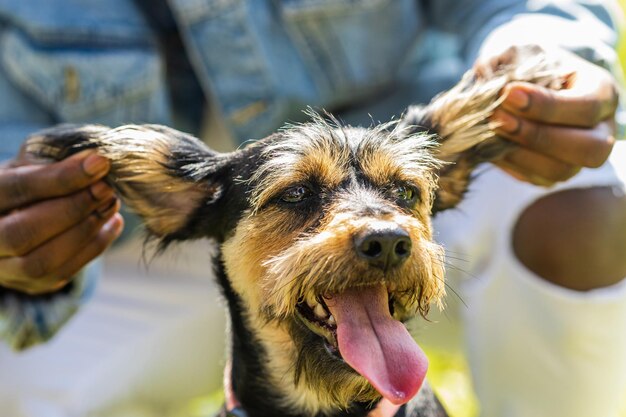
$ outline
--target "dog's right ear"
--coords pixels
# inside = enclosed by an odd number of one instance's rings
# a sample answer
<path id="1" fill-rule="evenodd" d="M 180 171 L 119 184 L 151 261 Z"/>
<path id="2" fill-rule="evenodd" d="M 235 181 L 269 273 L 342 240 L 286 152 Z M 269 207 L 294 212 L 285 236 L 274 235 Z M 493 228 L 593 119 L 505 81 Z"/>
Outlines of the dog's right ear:
<path id="1" fill-rule="evenodd" d="M 237 153 L 225 154 L 214 152 L 193 136 L 160 125 L 128 125 L 113 129 L 96 125 L 61 125 L 36 133 L 27 140 L 24 150 L 29 157 L 47 161 L 60 160 L 80 151 L 95 148 L 99 154 L 111 160 L 111 169 L 107 179 L 130 209 L 141 216 L 149 232 L 166 244 L 174 240 L 183 240 L 206 236 L 218 238 L 223 231 L 224 222 L 221 216 L 224 211 L 221 201 L 226 189 L 232 181 L 230 168 Z"/>

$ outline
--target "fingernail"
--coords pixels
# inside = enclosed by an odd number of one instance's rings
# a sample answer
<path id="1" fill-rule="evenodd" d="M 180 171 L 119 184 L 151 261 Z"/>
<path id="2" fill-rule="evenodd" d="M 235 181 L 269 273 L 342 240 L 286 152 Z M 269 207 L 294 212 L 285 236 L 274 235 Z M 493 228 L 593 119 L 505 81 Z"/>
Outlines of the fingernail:
<path id="1" fill-rule="evenodd" d="M 520 127 L 520 123 L 518 118 L 506 112 L 502 111 L 498 111 L 494 114 L 494 118 L 497 123 L 497 128 L 509 133 L 514 134 L 518 133 Z"/>
<path id="2" fill-rule="evenodd" d="M 121 233 L 123 229 L 124 223 L 122 216 L 118 213 L 108 221 L 104 227 L 108 232 L 112 234 L 115 240 Z"/>
<path id="3" fill-rule="evenodd" d="M 113 218 L 115 219 L 115 223 L 113 225 L 113 237 L 114 235 L 116 240 L 122 234 L 122 230 L 124 230 L 124 219 L 121 214 L 116 214 Z"/>
<path id="4" fill-rule="evenodd" d="M 528 178 L 511 168 L 508 163 L 504 162 L 500 162 L 496 165 L 509 175 L 519 181 L 524 182 L 529 182 Z"/>
<path id="5" fill-rule="evenodd" d="M 103 181 L 100 181 L 90 187 L 90 192 L 92 196 L 95 200 L 103 200 L 112 195 L 113 191 L 111 187 Z"/>
<path id="6" fill-rule="evenodd" d="M 108 218 L 117 208 L 118 199 L 114 197 L 113 199 L 108 200 L 97 208 L 96 210 L 100 218 Z"/>
<path id="7" fill-rule="evenodd" d="M 58 291 L 60 290 L 71 282 L 71 279 L 65 279 L 61 280 L 52 285 L 53 286 L 49 289 L 52 291 Z"/>
<path id="8" fill-rule="evenodd" d="M 95 176 L 99 174 L 103 174 L 107 172 L 110 166 L 109 160 L 95 153 L 88 156 L 82 163 L 83 169 L 88 175 Z"/>
<path id="9" fill-rule="evenodd" d="M 519 89 L 511 89 L 508 93 L 505 102 L 518 109 L 523 111 L 527 110 L 530 105 L 530 99 L 527 93 Z"/>

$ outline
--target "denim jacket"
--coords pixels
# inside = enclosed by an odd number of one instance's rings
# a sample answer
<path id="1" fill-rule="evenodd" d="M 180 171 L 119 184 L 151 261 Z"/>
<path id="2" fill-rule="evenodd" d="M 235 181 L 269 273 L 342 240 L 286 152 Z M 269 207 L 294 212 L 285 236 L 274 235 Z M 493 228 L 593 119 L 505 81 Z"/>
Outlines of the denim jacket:
<path id="1" fill-rule="evenodd" d="M 608 68 L 616 67 L 616 4 L 602 5 L 595 1 L 496 0 L 167 0 L 184 43 L 184 48 L 206 98 L 219 108 L 228 127 L 239 140 L 264 137 L 287 121 L 302 119 L 301 110 L 308 105 L 344 113 L 346 120 L 359 122 L 359 115 L 370 113 L 381 120 L 399 114 L 408 104 L 425 101 L 454 83 L 479 54 L 494 51 L 505 43 L 551 43 L 571 49 L 586 58 Z M 154 28 L 132 0 L 0 0 L 0 160 L 12 157 L 27 134 L 60 122 L 116 124 L 132 123 L 173 123 L 174 110 L 169 99 L 165 68 Z M 50 338 L 94 288 L 83 275 L 69 291 L 43 297 L 31 297 L 0 290 L 0 337 L 18 349 Z M 184 105 L 189 109 L 203 104 L 191 99 Z"/>

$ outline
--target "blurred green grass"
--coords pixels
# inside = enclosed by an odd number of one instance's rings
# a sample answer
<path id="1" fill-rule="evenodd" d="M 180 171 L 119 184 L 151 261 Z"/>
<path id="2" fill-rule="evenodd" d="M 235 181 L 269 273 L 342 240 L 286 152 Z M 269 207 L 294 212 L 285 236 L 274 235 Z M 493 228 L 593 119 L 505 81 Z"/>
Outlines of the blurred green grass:
<path id="1" fill-rule="evenodd" d="M 426 346 L 422 346 L 429 359 L 428 379 L 436 391 L 451 417 L 478 417 L 479 408 L 471 386 L 471 381 L 466 360 L 460 352 L 455 353 Z M 165 414 L 169 417 L 209 417 L 215 415 L 223 403 L 223 394 L 221 390 L 208 395 L 197 398 Z"/>
<path id="2" fill-rule="evenodd" d="M 461 353 L 453 353 L 422 345 L 429 359 L 428 379 L 434 388 L 452 417 L 478 417 L 478 404 L 472 390 L 467 364 Z M 164 417 L 210 417 L 216 414 L 223 402 L 223 394 L 220 390 L 208 395 L 196 398 L 189 402 L 166 413 Z"/>
<path id="3" fill-rule="evenodd" d="M 618 47 L 618 52 L 620 60 L 622 64 L 622 69 L 626 75 L 626 16 L 624 16 L 624 22 L 625 26 L 621 34 Z M 622 5 L 622 10 L 626 10 L 626 0 L 619 0 L 620 7 Z"/>

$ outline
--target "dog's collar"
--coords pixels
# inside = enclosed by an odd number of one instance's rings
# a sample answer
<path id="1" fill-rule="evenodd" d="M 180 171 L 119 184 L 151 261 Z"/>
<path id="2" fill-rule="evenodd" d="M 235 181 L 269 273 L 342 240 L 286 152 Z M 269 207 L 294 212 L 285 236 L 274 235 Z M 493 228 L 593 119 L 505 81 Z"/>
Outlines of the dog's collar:
<path id="1" fill-rule="evenodd" d="M 223 382 L 225 398 L 225 417 L 247 417 L 247 414 L 237 399 L 232 386 L 232 363 L 230 359 L 227 359 L 224 371 Z"/>
<path id="2" fill-rule="evenodd" d="M 224 383 L 225 403 L 223 411 L 220 415 L 220 417 L 248 417 L 247 413 L 243 408 L 236 397 L 232 385 L 232 364 L 229 358 L 225 366 L 223 385 Z M 401 407 L 402 406 L 395 405 L 383 398 L 378 404 L 376 408 L 369 413 L 367 417 L 394 417 Z"/>

